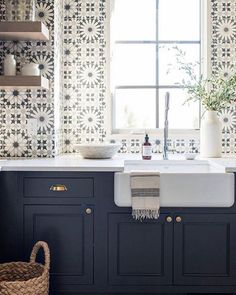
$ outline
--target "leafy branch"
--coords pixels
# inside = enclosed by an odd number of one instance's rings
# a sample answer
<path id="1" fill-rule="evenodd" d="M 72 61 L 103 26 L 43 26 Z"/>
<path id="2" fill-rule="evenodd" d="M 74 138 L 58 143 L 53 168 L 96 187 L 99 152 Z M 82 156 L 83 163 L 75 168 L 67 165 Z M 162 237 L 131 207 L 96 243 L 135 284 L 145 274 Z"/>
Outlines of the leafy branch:
<path id="1" fill-rule="evenodd" d="M 189 96 L 186 102 L 196 101 L 200 101 L 206 110 L 215 111 L 221 111 L 225 107 L 231 104 L 236 102 L 236 73 L 228 78 L 223 78 L 218 76 L 214 74 L 208 79 L 204 79 L 202 74 L 199 78 L 195 75 L 197 67 L 199 67 L 199 63 L 190 63 L 186 61 L 186 53 L 177 46 L 173 47 L 173 49 L 176 50 L 176 58 L 178 70 L 184 72 L 189 79 L 183 79 L 181 83 L 176 83 L 179 85 L 184 86 L 187 90 Z"/>

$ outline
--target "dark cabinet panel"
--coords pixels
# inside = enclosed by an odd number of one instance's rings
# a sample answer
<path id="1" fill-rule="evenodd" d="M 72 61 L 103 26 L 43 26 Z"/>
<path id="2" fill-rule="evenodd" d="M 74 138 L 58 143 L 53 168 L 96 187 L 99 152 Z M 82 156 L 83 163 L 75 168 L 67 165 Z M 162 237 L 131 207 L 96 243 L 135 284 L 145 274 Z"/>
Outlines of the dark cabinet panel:
<path id="1" fill-rule="evenodd" d="M 43 240 L 47 242 L 51 250 L 51 270 L 52 284 L 56 289 L 60 289 L 63 285 L 74 284 L 74 285 L 93 284 L 93 213 L 89 214 L 85 214 L 86 207 L 77 205 L 71 206 L 56 206 L 42 205 L 38 206 L 32 205 L 28 205 L 24 207 L 24 227 L 25 253 L 28 253 L 32 247 L 33 243 L 39 240 Z"/>
<path id="2" fill-rule="evenodd" d="M 72 294 L 112 294 L 117 293 L 130 294 L 143 293 L 141 294 L 178 293 L 235 293 L 236 279 L 236 219 L 235 208 L 161 208 L 162 214 L 158 220 L 135 221 L 132 217 L 130 208 L 120 208 L 114 205 L 114 173 L 51 172 L 0 172 L 1 191 L 0 200 L 0 262 L 29 259 L 29 255 L 35 242 L 39 240 L 44 240 L 48 243 L 51 250 L 51 290 L 53 295 Z M 66 185 L 67 191 L 50 191 L 52 185 Z M 43 263 L 43 257 L 41 252 L 38 259 Z"/>
<path id="3" fill-rule="evenodd" d="M 172 233 L 173 227 L 171 223 L 167 223 L 165 219 L 167 215 L 161 215 L 158 221 L 135 221 L 130 214 L 109 214 L 109 283 L 113 285 L 154 285 L 171 284 L 172 280 Z"/>
<path id="4" fill-rule="evenodd" d="M 228 214 L 182 214 L 182 222 L 175 223 L 174 232 L 174 260 L 175 270 L 174 283 L 181 285 L 231 285 L 235 284 L 236 272 L 236 225 L 234 215 Z"/>
<path id="5" fill-rule="evenodd" d="M 22 217 L 20 203 L 18 198 L 19 192 L 17 184 L 17 175 L 15 172 L 11 172 L 5 173 L 1 171 L 0 176 L 0 185 L 1 189 L 0 194 L 0 263 L 10 262 L 13 261 L 17 261 L 21 258 L 22 248 L 22 226 L 21 228 L 22 221 Z"/>

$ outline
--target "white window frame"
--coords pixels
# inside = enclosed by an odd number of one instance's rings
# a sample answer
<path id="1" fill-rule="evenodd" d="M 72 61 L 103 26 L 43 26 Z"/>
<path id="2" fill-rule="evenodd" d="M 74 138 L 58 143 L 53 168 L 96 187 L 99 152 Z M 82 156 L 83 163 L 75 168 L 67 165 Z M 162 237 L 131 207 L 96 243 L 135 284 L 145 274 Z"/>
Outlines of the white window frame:
<path id="1" fill-rule="evenodd" d="M 108 13 L 107 18 L 108 19 L 107 26 L 107 75 L 106 80 L 107 84 L 107 120 L 108 126 L 107 130 L 109 135 L 116 139 L 122 139 L 126 138 L 129 139 L 133 139 L 138 138 L 146 132 L 147 132 L 152 136 L 159 136 L 163 135 L 163 128 L 149 129 L 113 129 L 114 123 L 113 119 L 114 107 L 113 96 L 111 84 L 111 70 L 112 50 L 113 42 L 111 34 L 111 29 L 112 15 L 114 0 L 110 0 L 107 4 L 108 5 L 107 9 Z M 205 78 L 210 76 L 211 72 L 211 54 L 212 32 L 211 4 L 211 0 L 201 0 L 201 53 L 202 61 L 201 68 L 202 74 Z M 169 136 L 184 138 L 199 138 L 200 129 L 169 129 Z"/>

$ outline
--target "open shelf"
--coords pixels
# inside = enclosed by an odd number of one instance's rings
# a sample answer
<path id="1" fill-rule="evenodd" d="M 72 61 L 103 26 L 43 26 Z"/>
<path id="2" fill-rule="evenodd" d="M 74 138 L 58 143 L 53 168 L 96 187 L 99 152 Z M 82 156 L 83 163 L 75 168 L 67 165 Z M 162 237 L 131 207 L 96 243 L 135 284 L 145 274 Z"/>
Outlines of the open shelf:
<path id="1" fill-rule="evenodd" d="M 46 41 L 49 40 L 49 31 L 45 24 L 39 21 L 35 21 L 35 22 L 31 21 L 17 22 L 2 22 L 4 21 L 0 22 L 0 40 L 12 40 L 16 41 L 21 40 L 23 41 L 32 40 Z"/>
<path id="2" fill-rule="evenodd" d="M 49 80 L 41 76 L 23 76 L 17 75 L 19 76 L 0 76 L 0 89 L 7 89 L 11 88 L 15 89 L 22 88 L 27 88 L 31 89 L 32 88 L 36 88 L 49 89 Z"/>

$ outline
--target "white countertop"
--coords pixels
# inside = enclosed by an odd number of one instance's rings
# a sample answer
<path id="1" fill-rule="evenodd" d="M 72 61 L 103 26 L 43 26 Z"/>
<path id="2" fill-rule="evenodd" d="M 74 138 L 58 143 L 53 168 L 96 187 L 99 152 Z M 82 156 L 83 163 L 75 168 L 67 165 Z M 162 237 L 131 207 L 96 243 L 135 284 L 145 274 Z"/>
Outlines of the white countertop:
<path id="1" fill-rule="evenodd" d="M 9 160 L 4 160 L 0 162 L 1 171 L 75 171 L 94 172 L 98 171 L 102 172 L 117 171 L 122 171 L 124 164 L 124 160 L 118 158 L 103 160 L 93 160 L 83 159 L 77 155 L 61 155 L 54 158 L 38 159 L 31 159 Z"/>
<path id="2" fill-rule="evenodd" d="M 113 159 L 101 160 L 94 160 L 82 159 L 79 155 L 73 154 L 68 154 L 66 155 L 61 155 L 54 158 L 50 158 L 42 159 L 39 158 L 35 159 L 28 159 L 6 160 L 0 160 L 0 165 L 1 171 L 70 171 L 93 172 L 114 172 L 123 171 L 124 167 L 124 162 L 127 160 L 141 160 L 141 154 L 120 154 L 116 155 Z M 198 159 L 193 162 L 197 163 L 203 160 L 219 165 L 224 168 L 226 172 L 236 172 L 236 154 L 235 157 L 227 157 L 216 159 Z M 172 155 L 170 154 L 168 159 L 176 161 L 184 160 L 184 155 Z M 159 155 L 153 155 L 153 160 L 161 160 L 163 156 Z M 192 163 L 192 161 L 187 161 Z"/>

